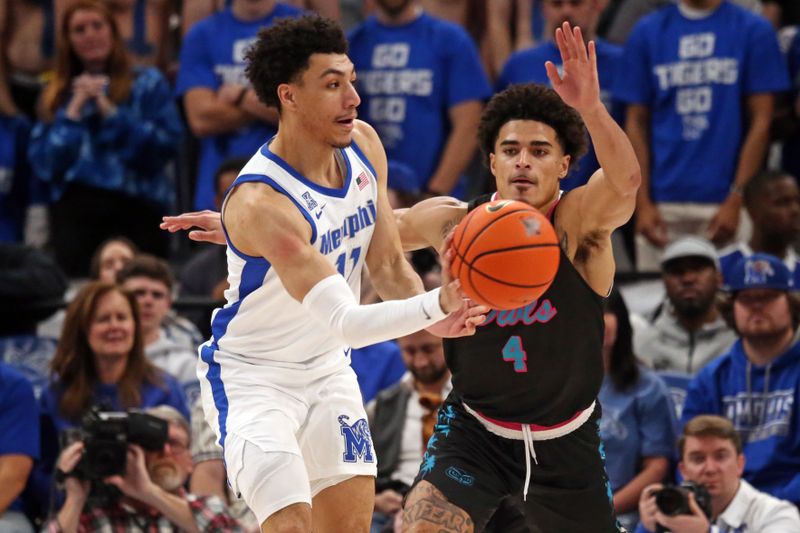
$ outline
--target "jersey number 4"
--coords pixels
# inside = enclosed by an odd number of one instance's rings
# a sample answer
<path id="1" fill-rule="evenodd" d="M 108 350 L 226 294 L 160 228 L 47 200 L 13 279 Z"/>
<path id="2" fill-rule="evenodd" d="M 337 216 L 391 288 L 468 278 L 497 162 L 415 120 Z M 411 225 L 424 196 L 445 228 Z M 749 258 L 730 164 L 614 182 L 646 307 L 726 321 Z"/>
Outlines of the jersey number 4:
<path id="1" fill-rule="evenodd" d="M 345 274 L 346 258 L 346 253 L 341 253 L 338 257 L 336 261 L 337 269 L 340 274 L 347 279 L 357 264 L 360 256 L 361 247 L 356 247 L 350 251 L 350 258 L 352 261 L 352 267 L 347 275 Z"/>
<path id="2" fill-rule="evenodd" d="M 518 373 L 523 373 L 527 372 L 527 355 L 525 350 L 524 350 L 520 336 L 511 336 L 502 349 L 502 356 L 504 361 L 513 362 L 514 371 Z"/>

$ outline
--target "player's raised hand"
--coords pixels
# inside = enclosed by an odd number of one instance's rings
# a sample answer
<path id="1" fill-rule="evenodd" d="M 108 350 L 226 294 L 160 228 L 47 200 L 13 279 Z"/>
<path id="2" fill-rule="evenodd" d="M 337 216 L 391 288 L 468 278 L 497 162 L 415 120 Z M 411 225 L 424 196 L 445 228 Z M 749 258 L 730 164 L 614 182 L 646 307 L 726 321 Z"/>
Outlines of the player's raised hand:
<path id="1" fill-rule="evenodd" d="M 580 112 L 588 111 L 594 106 L 601 103 L 597 67 L 596 47 L 594 41 L 590 41 L 587 46 L 584 42 L 582 33 L 579 27 L 572 28 L 569 23 L 565 21 L 560 28 L 556 29 L 555 38 L 562 60 L 563 69 L 560 75 L 556 66 L 550 60 L 545 63 L 546 71 L 554 90 L 558 93 L 564 102 Z"/>
<path id="2" fill-rule="evenodd" d="M 191 230 L 188 235 L 190 239 L 201 242 L 209 242 L 215 244 L 225 245 L 226 244 L 219 212 L 208 210 L 184 213 L 174 216 L 163 216 L 160 228 L 172 233 L 183 230 L 188 230 L 194 228 L 200 228 Z"/>

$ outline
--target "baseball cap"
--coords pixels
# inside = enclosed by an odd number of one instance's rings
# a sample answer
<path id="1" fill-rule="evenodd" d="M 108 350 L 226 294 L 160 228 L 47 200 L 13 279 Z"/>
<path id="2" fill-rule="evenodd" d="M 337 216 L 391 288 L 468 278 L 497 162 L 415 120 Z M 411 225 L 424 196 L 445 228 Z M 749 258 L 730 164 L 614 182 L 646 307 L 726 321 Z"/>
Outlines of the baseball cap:
<path id="1" fill-rule="evenodd" d="M 732 268 L 725 289 L 731 292 L 747 289 L 770 289 L 782 291 L 790 291 L 794 290 L 793 278 L 791 273 L 784 263 L 778 258 L 769 254 L 756 253 L 748 257 L 741 258 Z"/>
<path id="2" fill-rule="evenodd" d="M 711 242 L 704 238 L 696 236 L 685 236 L 675 240 L 666 247 L 661 259 L 661 263 L 662 269 L 669 261 L 687 257 L 699 257 L 707 259 L 719 270 L 720 266 L 718 256 L 715 248 Z"/>

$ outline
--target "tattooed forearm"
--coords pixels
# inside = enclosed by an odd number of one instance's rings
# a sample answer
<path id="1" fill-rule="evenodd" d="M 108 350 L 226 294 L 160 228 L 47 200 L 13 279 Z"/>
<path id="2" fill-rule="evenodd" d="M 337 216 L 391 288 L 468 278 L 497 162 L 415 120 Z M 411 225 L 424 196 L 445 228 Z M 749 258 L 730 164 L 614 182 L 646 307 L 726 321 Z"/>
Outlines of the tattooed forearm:
<path id="1" fill-rule="evenodd" d="M 403 512 L 403 530 L 409 532 L 417 531 L 417 527 L 422 531 L 428 531 L 430 525 L 440 526 L 439 533 L 471 533 L 475 530 L 472 520 L 465 511 L 447 501 L 439 490 L 427 483 L 423 483 L 414 488 L 409 497 Z"/>

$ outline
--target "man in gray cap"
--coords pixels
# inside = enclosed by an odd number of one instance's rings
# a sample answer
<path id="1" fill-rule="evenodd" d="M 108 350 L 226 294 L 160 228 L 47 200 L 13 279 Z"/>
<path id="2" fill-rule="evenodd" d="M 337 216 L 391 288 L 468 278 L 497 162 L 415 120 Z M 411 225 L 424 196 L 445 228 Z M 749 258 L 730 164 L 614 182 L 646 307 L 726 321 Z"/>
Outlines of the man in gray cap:
<path id="1" fill-rule="evenodd" d="M 713 359 L 727 350 L 736 339 L 736 333 L 726 325 L 715 305 L 715 297 L 722 283 L 717 254 L 713 245 L 706 239 L 688 235 L 676 240 L 666 248 L 661 260 L 662 277 L 667 297 L 647 318 L 647 322 L 635 330 L 634 345 L 636 355 L 652 366 L 656 371 L 666 371 L 692 375 Z"/>

